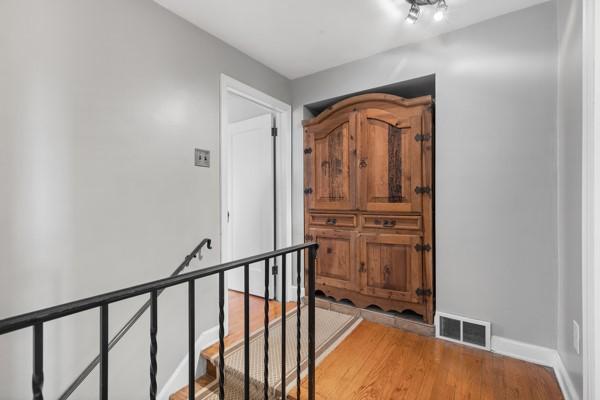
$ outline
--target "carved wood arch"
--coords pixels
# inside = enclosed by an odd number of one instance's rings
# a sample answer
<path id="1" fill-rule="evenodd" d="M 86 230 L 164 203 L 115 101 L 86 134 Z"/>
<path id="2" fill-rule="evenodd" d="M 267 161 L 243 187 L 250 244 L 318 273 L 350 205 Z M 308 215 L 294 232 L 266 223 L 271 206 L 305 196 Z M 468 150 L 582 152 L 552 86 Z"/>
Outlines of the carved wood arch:
<path id="1" fill-rule="evenodd" d="M 376 102 L 409 108 L 421 105 L 425 106 L 433 104 L 432 96 L 424 96 L 411 99 L 406 99 L 399 96 L 381 93 L 368 93 L 370 94 L 359 95 L 345 99 L 329 107 L 317 116 L 303 122 L 304 127 L 308 127 L 322 122 L 338 113 L 343 113 L 348 111 L 348 109 L 354 109 L 359 110 L 368 107 L 370 103 Z"/>

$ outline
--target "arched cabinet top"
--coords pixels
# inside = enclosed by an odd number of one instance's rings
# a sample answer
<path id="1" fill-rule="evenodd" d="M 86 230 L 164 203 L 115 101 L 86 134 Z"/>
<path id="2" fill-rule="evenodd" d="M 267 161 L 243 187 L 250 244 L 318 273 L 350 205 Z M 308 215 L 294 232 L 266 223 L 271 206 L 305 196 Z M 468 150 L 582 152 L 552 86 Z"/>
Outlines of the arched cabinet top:
<path id="1" fill-rule="evenodd" d="M 411 99 L 407 99 L 393 95 L 381 93 L 370 93 L 347 98 L 329 107 L 317 116 L 311 119 L 303 121 L 304 127 L 308 127 L 322 122 L 333 115 L 350 107 L 359 109 L 369 105 L 364 103 L 371 103 L 375 102 L 380 103 L 386 103 L 393 105 L 405 107 L 426 106 L 431 105 L 433 102 L 432 96 L 424 96 Z"/>

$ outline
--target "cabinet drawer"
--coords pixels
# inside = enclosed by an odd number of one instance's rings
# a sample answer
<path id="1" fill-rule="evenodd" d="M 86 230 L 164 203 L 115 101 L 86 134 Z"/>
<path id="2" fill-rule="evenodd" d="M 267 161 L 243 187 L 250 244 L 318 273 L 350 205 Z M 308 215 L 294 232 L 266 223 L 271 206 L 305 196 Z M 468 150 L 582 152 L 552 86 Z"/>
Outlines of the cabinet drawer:
<path id="1" fill-rule="evenodd" d="M 356 215 L 338 214 L 309 214 L 309 224 L 315 226 L 345 227 L 356 227 Z"/>
<path id="2" fill-rule="evenodd" d="M 401 216 L 365 215 L 362 218 L 362 224 L 363 228 L 389 229 L 412 230 L 418 231 L 422 229 L 422 217 L 411 215 Z"/>

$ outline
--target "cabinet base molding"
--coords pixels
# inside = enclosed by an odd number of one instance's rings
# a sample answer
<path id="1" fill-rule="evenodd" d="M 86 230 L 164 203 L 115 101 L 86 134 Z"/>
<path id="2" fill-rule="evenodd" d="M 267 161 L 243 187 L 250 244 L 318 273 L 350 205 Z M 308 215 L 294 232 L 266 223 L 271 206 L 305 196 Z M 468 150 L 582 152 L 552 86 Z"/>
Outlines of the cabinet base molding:
<path id="1" fill-rule="evenodd" d="M 370 306 L 374 306 L 378 307 L 385 312 L 397 312 L 412 311 L 418 314 L 425 323 L 429 323 L 424 317 L 426 313 L 426 305 L 387 299 L 363 295 L 355 291 L 331 287 L 327 287 L 322 285 L 317 285 L 317 293 L 332 298 L 335 302 L 346 301 L 351 302 L 357 309 L 365 309 Z"/>
<path id="2" fill-rule="evenodd" d="M 328 310 L 350 315 L 359 315 L 365 320 L 392 327 L 424 336 L 435 337 L 435 325 L 427 324 L 421 321 L 393 314 L 367 309 L 360 309 L 348 304 L 340 303 L 333 300 L 329 297 L 318 296 L 316 299 L 316 306 Z"/>

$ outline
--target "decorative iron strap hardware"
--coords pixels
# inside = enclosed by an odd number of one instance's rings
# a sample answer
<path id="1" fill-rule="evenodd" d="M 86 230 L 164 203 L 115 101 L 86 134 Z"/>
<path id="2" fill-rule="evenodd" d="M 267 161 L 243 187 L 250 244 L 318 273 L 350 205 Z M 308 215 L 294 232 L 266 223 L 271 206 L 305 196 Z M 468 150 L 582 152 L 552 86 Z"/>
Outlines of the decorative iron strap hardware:
<path id="1" fill-rule="evenodd" d="M 311 194 L 313 192 L 312 188 L 309 187 L 309 188 L 304 189 L 304 194 L 307 195 Z"/>
<path id="2" fill-rule="evenodd" d="M 418 194 L 431 194 L 432 190 L 431 187 L 427 186 L 422 187 L 420 186 L 415 188 L 415 192 Z"/>
<path id="3" fill-rule="evenodd" d="M 419 142 L 430 141 L 431 139 L 431 135 L 423 134 L 418 134 L 415 136 L 415 140 Z"/>
<path id="4" fill-rule="evenodd" d="M 431 251 L 431 246 L 428 244 L 416 244 L 415 246 L 415 250 L 419 252 L 427 252 Z"/>
<path id="5" fill-rule="evenodd" d="M 331 225 L 336 225 L 337 221 L 335 218 L 329 218 L 328 220 L 327 218 L 326 224 Z"/>
<path id="6" fill-rule="evenodd" d="M 360 164 L 359 162 L 359 167 L 362 168 L 366 168 L 368 164 L 366 160 L 365 159 L 361 159 Z"/>
<path id="7" fill-rule="evenodd" d="M 312 152 L 312 148 L 310 147 L 304 149 L 304 154 L 311 154 Z"/>
<path id="8" fill-rule="evenodd" d="M 427 289 L 419 288 L 417 289 L 416 290 L 416 294 L 419 296 L 428 297 L 432 296 L 432 291 L 431 289 Z"/>

